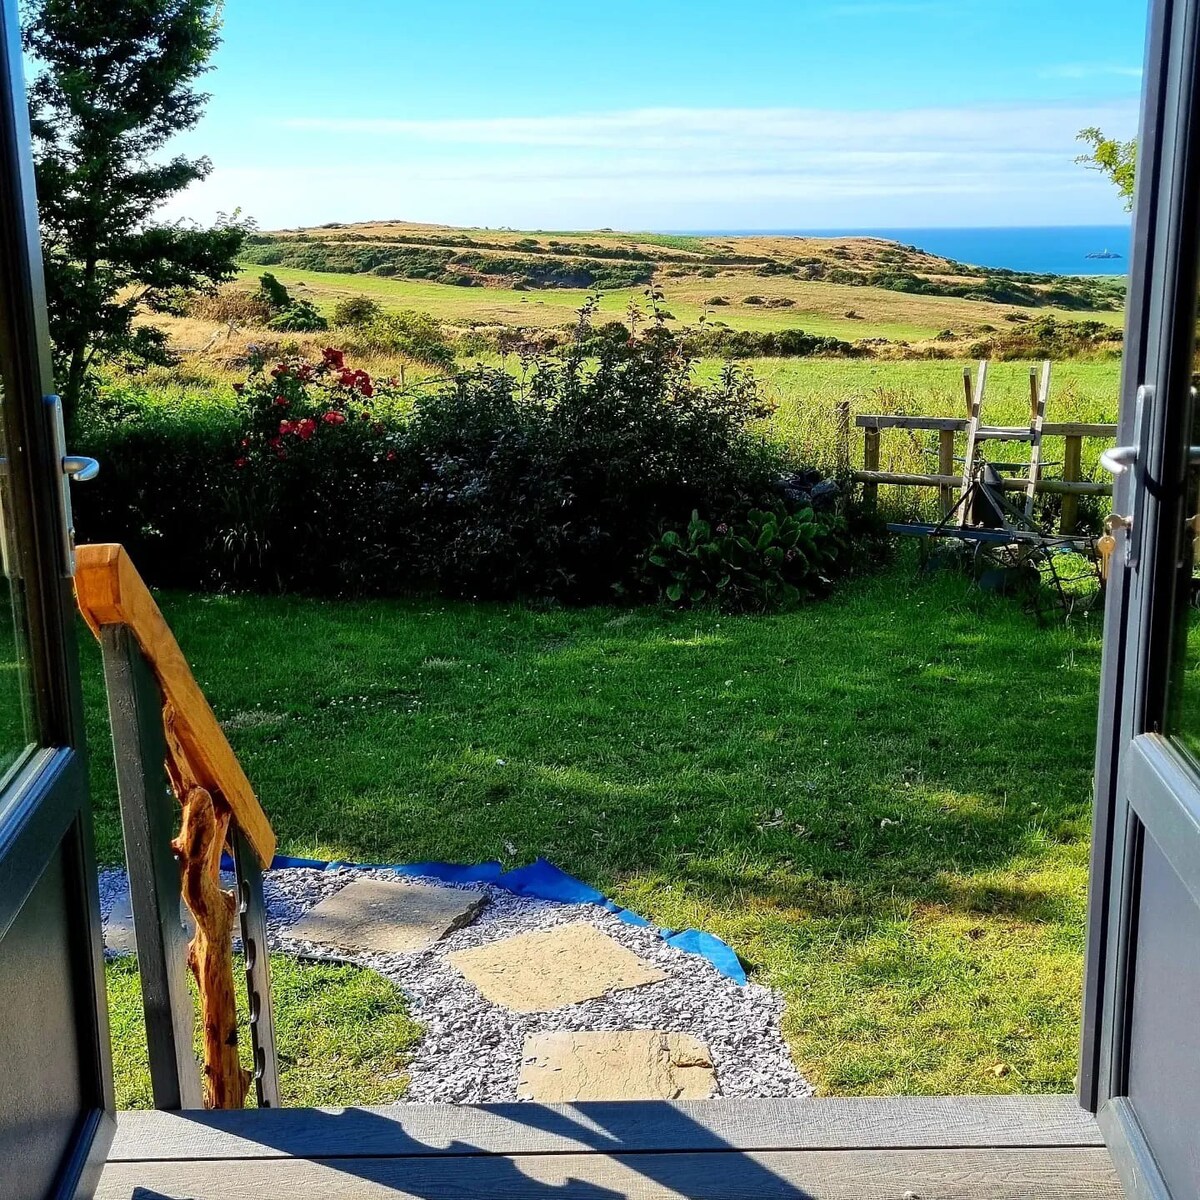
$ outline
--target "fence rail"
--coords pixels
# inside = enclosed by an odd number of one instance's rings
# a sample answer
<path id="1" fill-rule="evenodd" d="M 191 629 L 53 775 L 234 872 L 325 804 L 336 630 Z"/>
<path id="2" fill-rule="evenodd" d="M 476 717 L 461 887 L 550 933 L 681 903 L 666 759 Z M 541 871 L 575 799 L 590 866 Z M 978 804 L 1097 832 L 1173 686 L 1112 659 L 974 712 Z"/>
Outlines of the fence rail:
<path id="1" fill-rule="evenodd" d="M 864 432 L 863 469 L 852 472 L 852 478 L 863 485 L 864 500 L 875 503 L 880 484 L 938 488 L 943 516 L 953 510 L 955 491 L 962 486 L 962 476 L 954 471 L 955 435 L 968 432 L 971 422 L 966 418 L 866 414 L 856 416 L 853 424 Z M 1082 444 L 1085 439 L 1114 440 L 1118 431 L 1116 424 L 1077 422 L 1045 422 L 1040 429 L 1043 437 L 1062 437 L 1065 442 L 1061 479 L 1038 478 L 1033 486 L 1035 493 L 1062 494 L 1061 530 L 1065 535 L 1076 532 L 1079 496 L 1111 496 L 1112 484 L 1082 478 Z M 881 471 L 881 431 L 890 429 L 938 432 L 938 473 L 932 474 Z M 1028 441 L 1028 431 L 980 425 L 977 429 L 978 438 L 996 441 Z M 1001 482 L 1005 490 L 1024 491 L 1030 486 L 1026 479 L 1012 478 Z M 849 431 L 848 402 L 844 402 L 847 411 L 839 418 L 839 428 Z"/>
<path id="2" fill-rule="evenodd" d="M 279 1106 L 261 870 L 272 862 L 276 842 L 270 823 L 154 599 L 122 547 L 92 544 L 77 548 L 76 595 L 81 615 L 101 643 L 149 1049 L 152 1089 L 156 1108 L 241 1108 L 252 1077 L 260 1107 Z M 240 1065 L 232 947 L 234 926 L 239 927 L 245 955 L 254 1069 L 248 1074 Z M 198 1071 L 193 1046 L 195 1014 L 185 978 L 190 967 L 199 989 L 204 1064 Z M 236 893 L 221 888 L 221 856 L 228 846 L 237 881 Z M 181 898 L 196 930 L 189 944 L 180 918 Z"/>

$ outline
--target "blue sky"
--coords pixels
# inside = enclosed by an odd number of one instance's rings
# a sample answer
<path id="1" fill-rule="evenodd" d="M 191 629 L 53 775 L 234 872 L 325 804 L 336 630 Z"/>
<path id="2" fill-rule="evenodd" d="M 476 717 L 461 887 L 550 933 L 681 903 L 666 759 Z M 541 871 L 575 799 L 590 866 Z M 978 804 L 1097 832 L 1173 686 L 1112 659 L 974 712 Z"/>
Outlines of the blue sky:
<path id="1" fill-rule="evenodd" d="M 1135 132 L 1145 23 L 1142 0 L 625 0 L 580 4 L 557 0 L 285 0 L 227 0 L 223 44 L 204 86 L 213 94 L 204 122 L 179 145 L 213 158 L 213 177 L 172 204 L 168 214 L 203 219 L 238 205 L 267 228 L 322 222 L 397 218 L 474 225 L 555 228 L 796 229 L 1117 223 L 1125 216 L 1108 183 L 1074 164 L 1076 130 L 1095 123 L 1122 137 Z"/>

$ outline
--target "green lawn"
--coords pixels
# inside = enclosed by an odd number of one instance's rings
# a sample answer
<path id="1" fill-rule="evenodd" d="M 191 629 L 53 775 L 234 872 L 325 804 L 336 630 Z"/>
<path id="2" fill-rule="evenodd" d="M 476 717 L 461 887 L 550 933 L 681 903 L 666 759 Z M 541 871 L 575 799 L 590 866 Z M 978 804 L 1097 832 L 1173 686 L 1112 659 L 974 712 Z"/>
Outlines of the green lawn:
<path id="1" fill-rule="evenodd" d="M 724 937 L 787 1002 L 785 1030 L 801 1068 L 829 1094 L 1069 1091 L 1075 1069 L 1099 631 L 1096 617 L 1042 630 L 1012 602 L 984 598 L 957 576 L 922 576 L 906 561 L 794 613 L 763 617 L 616 609 L 560 611 L 428 601 L 328 603 L 301 599 L 166 595 L 162 605 L 260 795 L 287 853 L 376 861 L 500 859 L 510 866 L 543 855 L 663 925 L 700 927 Z M 98 751 L 94 767 L 101 861 L 116 862 L 121 851 L 110 761 Z M 108 742 L 97 653 L 88 645 L 85 683 L 94 746 Z"/>
<path id="2" fill-rule="evenodd" d="M 408 1081 L 404 1070 L 407 1052 L 419 1035 L 419 1027 L 408 1016 L 403 994 L 375 971 L 322 963 L 302 963 L 280 954 L 271 959 L 273 1002 L 282 1098 L 286 1106 L 301 1107 L 391 1103 L 402 1095 Z M 117 1102 L 119 1109 L 152 1107 L 140 983 L 134 958 L 111 961 L 106 968 Z M 248 1042 L 242 1041 L 242 1059 L 248 1069 L 251 1065 Z M 247 1015 L 242 1002 L 241 1028 L 246 1028 Z M 242 967 L 240 956 L 236 965 L 240 977 Z"/>

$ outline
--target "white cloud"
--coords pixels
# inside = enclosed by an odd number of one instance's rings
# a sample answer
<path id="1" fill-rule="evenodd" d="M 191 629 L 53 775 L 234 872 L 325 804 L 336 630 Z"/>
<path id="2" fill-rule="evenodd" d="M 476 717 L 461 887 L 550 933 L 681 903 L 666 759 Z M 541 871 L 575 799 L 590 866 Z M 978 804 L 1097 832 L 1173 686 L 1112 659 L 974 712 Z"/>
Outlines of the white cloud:
<path id="1" fill-rule="evenodd" d="M 1048 79 L 1081 80 L 1110 77 L 1137 79 L 1142 79 L 1143 69 L 1139 66 L 1087 63 L 1070 63 L 1052 66 L 1042 69 L 1039 73 L 1039 77 Z"/>
<path id="2" fill-rule="evenodd" d="M 1120 207 L 1102 179 L 1075 166 L 1077 130 L 1097 124 L 1116 137 L 1133 134 L 1136 106 L 1131 100 L 1098 104 L 1001 105 L 887 111 L 663 108 L 549 117 L 488 117 L 418 120 L 401 117 L 297 117 L 273 126 L 254 162 L 224 165 L 172 207 L 175 214 L 203 215 L 239 204 L 268 227 L 337 220 L 395 217 L 473 224 L 657 227 L 827 227 L 841 225 L 1071 223 L 1122 219 Z"/>

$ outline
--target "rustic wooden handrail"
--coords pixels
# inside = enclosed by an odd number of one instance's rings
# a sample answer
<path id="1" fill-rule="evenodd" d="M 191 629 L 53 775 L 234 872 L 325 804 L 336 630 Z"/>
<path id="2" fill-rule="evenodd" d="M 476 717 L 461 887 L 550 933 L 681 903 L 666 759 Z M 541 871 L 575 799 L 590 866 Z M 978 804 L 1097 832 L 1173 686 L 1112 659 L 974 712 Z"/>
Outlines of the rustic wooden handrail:
<path id="1" fill-rule="evenodd" d="M 208 702 L 197 683 L 172 632 L 150 592 L 122 546 L 110 543 L 77 547 L 75 586 L 79 610 L 96 637 L 105 625 L 125 625 L 131 630 L 162 689 L 164 702 L 173 712 L 173 728 L 196 783 L 224 802 L 256 852 L 263 867 L 269 867 L 277 845 L 272 827 Z"/>
<path id="2" fill-rule="evenodd" d="M 251 1077 L 261 1106 L 279 1105 L 261 869 L 272 862 L 276 838 L 249 782 L 149 590 L 120 545 L 88 545 L 77 548 L 76 595 L 80 612 L 102 646 L 149 1048 L 152 1086 L 158 1108 L 242 1108 Z M 231 938 L 239 924 L 244 947 L 255 1070 L 248 1074 L 240 1065 Z M 196 978 L 200 999 L 204 1057 L 201 1096 L 192 1049 L 193 1007 L 182 978 L 186 963 Z M 237 877 L 237 895 L 221 887 L 221 856 L 229 848 Z M 181 897 L 192 917 L 196 931 L 185 952 L 179 911 Z"/>

